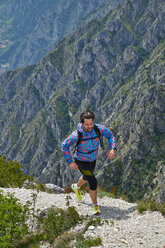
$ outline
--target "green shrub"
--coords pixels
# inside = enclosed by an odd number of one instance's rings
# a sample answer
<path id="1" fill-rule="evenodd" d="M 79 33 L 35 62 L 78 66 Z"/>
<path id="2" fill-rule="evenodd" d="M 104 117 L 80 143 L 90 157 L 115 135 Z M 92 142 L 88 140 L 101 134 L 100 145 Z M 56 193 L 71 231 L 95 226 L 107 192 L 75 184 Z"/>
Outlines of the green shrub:
<path id="1" fill-rule="evenodd" d="M 32 233 L 32 234 L 27 235 L 23 237 L 24 238 L 20 240 L 16 242 L 15 241 L 16 248 L 40 248 L 40 243 L 43 239 L 43 234 L 39 233 L 35 234 Z"/>
<path id="2" fill-rule="evenodd" d="M 46 217 L 41 217 L 40 216 L 39 221 L 41 224 L 44 235 L 44 239 L 51 243 L 53 243 L 54 239 L 68 230 L 72 227 L 76 225 L 81 219 L 74 207 L 69 207 L 68 209 L 64 211 L 63 209 L 57 208 L 51 208 L 48 212 Z"/>
<path id="3" fill-rule="evenodd" d="M 139 213 L 143 213 L 143 212 L 148 210 L 151 211 L 157 211 L 161 212 L 164 217 L 165 215 L 165 203 L 163 204 L 156 203 L 155 201 L 151 200 L 140 200 L 142 201 L 137 201 L 137 209 Z"/>
<path id="4" fill-rule="evenodd" d="M 1 192 L 0 195 L 0 247 L 3 248 L 16 247 L 14 243 L 16 240 L 20 240 L 24 235 L 28 233 L 28 229 L 26 223 L 26 221 L 28 217 L 28 209 L 26 206 L 22 206 L 18 201 L 19 200 L 9 194 L 5 197 Z"/>
<path id="5" fill-rule="evenodd" d="M 85 239 L 83 234 L 88 230 L 89 226 L 95 226 L 102 225 L 103 223 L 100 218 L 90 218 L 89 221 L 87 217 L 87 222 L 86 221 L 85 227 L 81 228 L 83 229 L 76 232 L 72 231 L 73 232 L 66 232 L 61 235 L 60 236 L 54 243 L 54 247 L 59 248 L 63 247 L 64 248 L 69 248 L 73 247 L 73 244 L 71 244 L 71 241 L 74 242 L 74 247 L 79 248 L 87 248 L 89 247 L 101 245 L 102 242 L 100 237 L 97 237 L 91 238 L 90 237 L 86 238 Z M 83 217 L 83 220 L 86 220 L 86 218 Z"/>
<path id="6" fill-rule="evenodd" d="M 74 247 L 79 248 L 87 248 L 95 246 L 98 246 L 102 244 L 102 241 L 100 237 L 92 238 L 90 238 L 84 239 L 83 235 L 82 235 L 78 237 L 76 241 L 76 246 Z"/>
<path id="7" fill-rule="evenodd" d="M 5 157 L 1 155 L 0 156 L 0 187 L 22 187 L 24 183 L 27 179 L 29 179 L 31 178 L 27 176 L 23 173 L 22 166 L 16 161 L 6 161 Z"/>

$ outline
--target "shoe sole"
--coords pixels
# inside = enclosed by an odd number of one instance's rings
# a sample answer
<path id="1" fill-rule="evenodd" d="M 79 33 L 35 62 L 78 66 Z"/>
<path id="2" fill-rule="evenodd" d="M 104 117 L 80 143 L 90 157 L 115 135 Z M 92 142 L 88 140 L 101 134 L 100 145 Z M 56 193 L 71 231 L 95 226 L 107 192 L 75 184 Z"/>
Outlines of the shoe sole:
<path id="1" fill-rule="evenodd" d="M 101 213 L 99 212 L 95 213 L 92 215 L 101 215 Z"/>

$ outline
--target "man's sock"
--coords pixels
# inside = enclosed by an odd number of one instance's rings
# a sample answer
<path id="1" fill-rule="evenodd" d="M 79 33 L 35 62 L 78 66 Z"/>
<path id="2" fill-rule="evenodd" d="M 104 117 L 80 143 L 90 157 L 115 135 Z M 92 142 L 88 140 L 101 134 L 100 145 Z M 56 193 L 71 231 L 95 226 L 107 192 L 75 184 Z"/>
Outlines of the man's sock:
<path id="1" fill-rule="evenodd" d="M 74 184 L 74 185 L 76 189 L 80 189 L 81 188 L 76 185 L 78 184 Z"/>

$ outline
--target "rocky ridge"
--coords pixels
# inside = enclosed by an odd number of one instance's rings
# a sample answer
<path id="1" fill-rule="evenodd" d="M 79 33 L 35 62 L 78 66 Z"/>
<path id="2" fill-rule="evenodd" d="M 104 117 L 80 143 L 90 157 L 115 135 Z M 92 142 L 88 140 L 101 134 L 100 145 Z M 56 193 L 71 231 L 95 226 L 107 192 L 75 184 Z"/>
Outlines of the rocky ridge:
<path id="1" fill-rule="evenodd" d="M 80 26 L 84 23 L 86 19 L 89 20 L 104 15 L 109 11 L 117 7 L 121 0 L 114 0 L 109 4 L 104 5 L 107 1 L 103 0 L 79 1 L 54 0 L 34 1 L 29 0 L 24 3 L 15 0 L 13 1 L 6 1 L 0 4 L 0 10 L 1 20 L 0 25 L 2 32 L 1 31 L 0 41 L 4 46 L 1 47 L 0 56 L 0 63 L 3 66 L 8 65 L 8 69 L 15 69 L 37 63 L 43 56 L 57 45 L 64 37 L 72 32 L 75 28 Z M 7 43 L 3 42 L 7 41 Z"/>
<path id="2" fill-rule="evenodd" d="M 165 34 L 164 25 L 165 10 L 164 1 L 160 0 L 148 1 L 126 1 L 115 10 L 109 13 L 102 19 L 88 23 L 66 38 L 36 65 L 17 70 L 4 73 L 0 78 L 0 114 L 1 118 L 0 123 L 0 151 L 10 159 L 15 159 L 24 165 L 26 171 L 37 177 L 39 181 L 46 183 L 50 182 L 66 188 L 73 180 L 77 180 L 79 174 L 70 171 L 63 158 L 60 149 L 60 145 L 63 139 L 76 127 L 80 114 L 84 109 L 89 108 L 93 110 L 97 116 L 96 121 L 105 125 L 113 131 L 117 142 L 117 155 L 115 161 L 108 161 L 105 156 L 107 145 L 105 140 L 105 151 L 100 150 L 96 171 L 100 186 L 110 191 L 115 188 L 117 193 L 127 194 L 131 200 L 142 197 L 147 193 L 154 197 L 161 202 L 165 201 L 164 167 L 165 142 L 164 135 L 165 122 L 164 115 L 165 108 L 164 95 L 165 70 L 164 61 L 165 47 L 164 38 Z"/>
<path id="3" fill-rule="evenodd" d="M 103 225 L 101 226 L 90 226 L 86 232 L 84 237 L 101 237 L 102 241 L 102 246 L 99 247 L 110 248 L 108 247 L 116 248 L 123 247 L 121 248 L 130 247 L 139 248 L 143 247 L 148 248 L 163 248 L 165 244 L 165 218 L 158 212 L 148 212 L 148 211 L 143 214 L 138 214 L 136 207 L 136 203 L 128 203 L 123 200 L 119 199 L 115 199 L 107 197 L 104 197 L 99 199 L 100 208 L 102 213 L 100 218 L 101 218 Z M 53 205 L 60 208 L 66 209 L 66 198 L 68 194 L 49 194 L 45 192 L 40 192 L 38 193 L 35 191 L 22 188 L 0 188 L 5 193 L 14 193 L 14 196 L 20 200 L 22 204 L 26 204 L 27 201 L 32 201 L 32 194 L 37 193 L 36 204 L 36 210 L 38 209 L 41 211 L 45 210 Z M 92 206 L 91 201 L 88 194 L 83 195 L 83 198 L 81 202 L 78 202 L 76 198 L 74 193 L 70 193 L 71 198 L 70 200 L 70 206 L 74 206 L 80 215 L 88 216 L 92 216 Z M 73 231 L 77 231 L 83 229 L 83 224 L 79 224 Z M 43 248 L 50 247 L 50 246 L 45 244 L 41 246 Z M 73 247 L 74 247 L 74 242 L 72 243 Z"/>

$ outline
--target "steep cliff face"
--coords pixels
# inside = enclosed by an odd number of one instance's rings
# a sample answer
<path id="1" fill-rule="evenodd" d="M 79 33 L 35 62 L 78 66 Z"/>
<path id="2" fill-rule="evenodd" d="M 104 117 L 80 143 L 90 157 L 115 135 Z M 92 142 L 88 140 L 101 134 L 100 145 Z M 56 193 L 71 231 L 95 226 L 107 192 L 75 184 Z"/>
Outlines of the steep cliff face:
<path id="1" fill-rule="evenodd" d="M 11 69 L 34 64 L 36 63 L 61 40 L 76 27 L 82 25 L 86 19 L 85 16 L 88 15 L 95 19 L 94 13 L 96 12 L 98 16 L 105 15 L 108 11 L 117 7 L 122 0 L 113 1 L 108 5 L 109 9 L 103 5 L 107 0 L 83 0 L 78 1 L 54 0 L 41 0 L 33 1 L 29 0 L 25 2 L 19 1 L 7 1 L 0 3 L 0 12 L 1 20 L 0 25 L 1 29 L 0 44 L 2 43 L 4 47 L 0 47 L 0 64 L 9 63 L 9 68 Z"/>
<path id="2" fill-rule="evenodd" d="M 38 180 L 46 183 L 50 182 L 65 187 L 78 177 L 79 173 L 71 172 L 61 155 L 60 146 L 62 141 L 77 125 L 80 113 L 88 107 L 96 113 L 96 123 L 104 124 L 113 131 L 117 142 L 117 155 L 114 161 L 107 160 L 105 154 L 108 147 L 105 139 L 105 151 L 100 149 L 97 167 L 97 175 L 100 185 L 104 188 L 126 194 L 132 200 L 153 192 L 159 201 L 163 202 L 165 189 L 164 182 L 165 126 L 165 92 L 164 88 L 165 76 L 164 60 L 165 46 L 164 38 L 165 34 L 164 22 L 165 14 L 165 6 L 163 0 L 146 1 L 141 0 L 137 1 L 125 1 L 120 7 L 99 20 L 92 21 L 83 26 L 65 39 L 36 65 L 19 70 L 7 72 L 0 77 L 0 99 L 1 115 L 0 126 L 1 131 L 0 138 L 0 150 L 10 159 L 16 159 L 25 166 L 30 173 L 38 177 Z"/>

